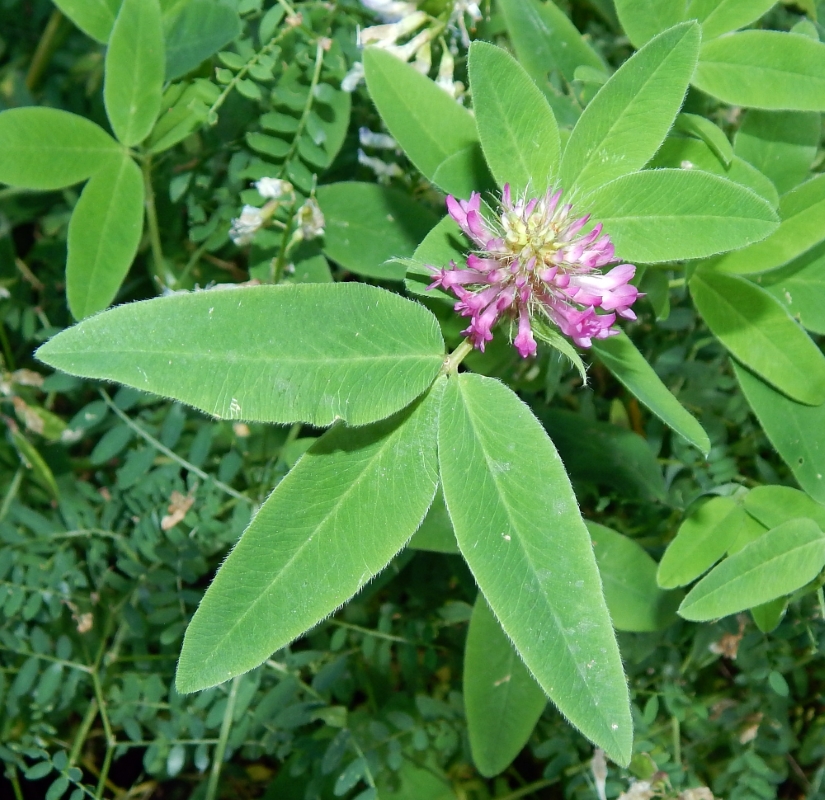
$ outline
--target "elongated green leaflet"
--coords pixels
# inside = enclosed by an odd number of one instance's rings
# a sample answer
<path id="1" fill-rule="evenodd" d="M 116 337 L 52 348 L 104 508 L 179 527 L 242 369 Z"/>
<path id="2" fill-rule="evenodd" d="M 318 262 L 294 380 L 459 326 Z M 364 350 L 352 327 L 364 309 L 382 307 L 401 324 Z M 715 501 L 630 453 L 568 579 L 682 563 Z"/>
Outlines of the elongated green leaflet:
<path id="1" fill-rule="evenodd" d="M 819 349 L 772 295 L 744 278 L 701 269 L 696 271 L 690 281 L 690 289 L 697 308 L 710 329 L 737 359 L 794 400 L 812 405 L 825 403 L 825 359 Z"/>
<path id="2" fill-rule="evenodd" d="M 618 257 L 637 263 L 653 263 L 676 260 L 701 258 L 760 241 L 776 230 L 779 221 L 776 213 L 769 203 L 749 190 L 726 179 L 697 170 L 657 169 L 625 175 L 597 189 L 587 202 L 587 210 L 602 223 L 614 242 Z"/>
<path id="3" fill-rule="evenodd" d="M 120 160 L 123 148 L 99 126 L 83 117 L 65 111 L 48 108 L 28 107 L 7 110 L 0 113 L 0 182 L 33 190 L 52 190 L 72 185 L 88 178 L 108 162 Z"/>
<path id="4" fill-rule="evenodd" d="M 623 332 L 604 340 L 595 340 L 593 348 L 600 359 L 621 383 L 666 424 L 707 456 L 710 449 L 709 437 L 697 420 L 684 408 L 662 382 L 648 362 Z"/>
<path id="5" fill-rule="evenodd" d="M 164 41 L 159 0 L 124 0 L 112 30 L 106 55 L 104 78 L 104 99 L 107 115 L 118 140 L 128 147 L 136 145 L 148 136 L 159 114 L 165 70 Z"/>
<path id="6" fill-rule="evenodd" d="M 769 531 L 720 564 L 696 585 L 686 597 L 679 609 L 679 614 L 688 620 L 703 621 L 726 616 L 767 602 L 797 590 L 816 577 L 825 564 L 825 535 L 811 519 L 793 519 Z"/>
<path id="7" fill-rule="evenodd" d="M 757 20 L 775 4 L 777 0 L 690 0 L 688 11 L 688 16 L 698 19 L 702 26 L 703 40 L 707 41 L 729 32 L 746 26 Z"/>
<path id="8" fill-rule="evenodd" d="M 756 108 L 813 111 L 825 110 L 825 45 L 803 36 L 776 31 L 751 30 L 737 33 L 710 41 L 703 45 L 693 82 L 700 89 L 730 104 Z"/>
<path id="9" fill-rule="evenodd" d="M 803 492 L 788 486 L 767 485 L 757 487 L 749 492 L 744 498 L 744 507 L 747 513 L 769 528 L 775 527 L 793 518 L 810 518 L 823 530 L 825 530 L 825 506 L 816 502 Z"/>
<path id="10" fill-rule="evenodd" d="M 60 333 L 37 351 L 42 361 L 71 374 L 115 381 L 180 400 L 220 418 L 327 425 L 340 418 L 355 426 L 385 418 L 418 397 L 434 379 L 443 361 L 443 342 L 435 317 L 420 305 L 366 284 L 347 283 L 233 288 L 182 294 L 116 307 Z"/>
<path id="11" fill-rule="evenodd" d="M 681 525 L 675 538 L 670 542 L 658 567 L 657 579 L 660 586 L 667 588 L 683 586 L 695 580 L 724 556 L 739 534 L 744 513 L 740 505 L 728 497 L 714 497 L 695 508 Z"/>
<path id="12" fill-rule="evenodd" d="M 486 160 L 499 185 L 509 183 L 513 192 L 517 195 L 529 188 L 533 196 L 541 195 L 554 185 L 559 160 L 560 146 L 558 129 L 554 115 L 543 95 L 521 66 L 504 50 L 484 42 L 474 42 L 470 49 L 469 70 L 477 125 Z"/>
<path id="13" fill-rule="evenodd" d="M 87 183 L 70 219 L 68 235 L 67 284 L 66 292 L 72 314 L 78 320 L 104 309 L 110 305 L 131 265 L 138 247 L 143 227 L 144 203 L 144 186 L 142 172 L 131 158 L 124 155 L 119 161 L 103 167 Z"/>
<path id="14" fill-rule="evenodd" d="M 614 627 L 618 630 L 636 632 L 648 632 L 663 629 L 676 619 L 675 611 L 682 597 L 682 592 L 665 592 L 656 583 L 656 564 L 652 557 L 635 541 L 609 528 L 596 523 L 586 522 L 591 539 L 604 588 L 605 597 Z"/>
<path id="15" fill-rule="evenodd" d="M 634 46 L 640 48 L 656 35 L 685 20 L 686 0 L 616 0 L 616 10 L 623 29 Z"/>
<path id="16" fill-rule="evenodd" d="M 493 379 L 462 373 L 450 379 L 445 392 L 439 427 L 439 458 L 444 495 L 461 551 L 491 608 L 539 684 L 567 718 L 618 763 L 627 764 L 631 754 L 632 726 L 626 684 L 587 529 L 583 522 L 565 470 L 549 438 L 527 407 L 507 388 Z"/>
<path id="17" fill-rule="evenodd" d="M 122 0 L 53 0 L 54 4 L 79 28 L 89 36 L 105 44 L 109 38 L 120 4 Z"/>
<path id="18" fill-rule="evenodd" d="M 825 504 L 825 405 L 811 406 L 794 402 L 761 380 L 746 369 L 734 364 L 735 373 L 745 396 L 771 443 L 789 467 L 802 488 L 818 502 Z"/>
<path id="19" fill-rule="evenodd" d="M 388 420 L 355 430 L 339 424 L 318 440 L 269 497 L 218 572 L 187 629 L 176 677 L 177 691 L 190 692 L 207 688 L 251 669 L 336 610 L 381 570 L 410 538 L 428 511 L 437 487 L 437 422 L 444 379 L 426 397 Z"/>
<path id="20" fill-rule="evenodd" d="M 528 670 L 493 614 L 483 596 L 479 594 L 474 607 L 468 630 L 464 656 L 463 693 L 468 730 L 473 761 L 482 775 L 491 777 L 505 770 L 525 745 L 547 703 L 547 697 Z"/>
<path id="21" fill-rule="evenodd" d="M 391 133 L 416 167 L 428 178 L 433 180 L 437 169 L 452 156 L 474 145 L 478 146 L 478 136 L 472 115 L 432 81 L 408 64 L 386 51 L 376 48 L 366 48 L 363 59 L 367 85 L 372 99 Z M 467 181 L 451 171 L 454 180 L 444 180 L 439 184 L 445 191 L 467 197 Z"/>
<path id="22" fill-rule="evenodd" d="M 561 167 L 561 186 L 581 197 L 614 179 L 642 168 L 653 156 L 667 134 L 680 107 L 696 63 L 700 39 L 699 26 L 695 23 L 684 23 L 659 35 L 623 64 L 601 89 L 585 110 L 573 131 L 563 155 Z"/>

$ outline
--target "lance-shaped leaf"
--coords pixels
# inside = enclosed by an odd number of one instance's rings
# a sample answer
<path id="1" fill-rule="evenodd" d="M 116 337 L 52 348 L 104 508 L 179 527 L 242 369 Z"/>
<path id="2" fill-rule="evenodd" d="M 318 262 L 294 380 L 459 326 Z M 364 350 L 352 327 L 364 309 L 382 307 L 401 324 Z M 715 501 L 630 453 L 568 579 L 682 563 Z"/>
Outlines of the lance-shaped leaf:
<path id="1" fill-rule="evenodd" d="M 659 169 L 625 175 L 597 189 L 587 202 L 587 209 L 604 227 L 615 244 L 618 257 L 634 262 L 648 263 L 701 258 L 762 240 L 777 228 L 778 218 L 770 204 L 750 191 L 726 179 L 697 170 Z"/>
<path id="2" fill-rule="evenodd" d="M 325 232 L 323 248 L 326 255 L 347 269 L 360 275 L 388 280 L 402 280 L 405 273 L 404 265 L 396 263 L 387 263 L 390 259 L 410 257 L 418 244 L 436 224 L 437 217 L 407 194 L 394 188 L 359 182 L 341 182 L 318 187 L 317 198 L 325 218 Z"/>
<path id="3" fill-rule="evenodd" d="M 825 405 L 809 406 L 794 402 L 745 369 L 734 364 L 735 373 L 746 398 L 771 443 L 789 467 L 802 488 L 820 503 L 825 503 Z"/>
<path id="4" fill-rule="evenodd" d="M 89 36 L 104 44 L 108 41 L 120 5 L 122 0 L 53 0 L 56 6 L 79 28 Z"/>
<path id="5" fill-rule="evenodd" d="M 642 168 L 653 156 L 667 134 L 680 107 L 696 63 L 700 39 L 699 26 L 695 23 L 684 23 L 659 35 L 623 64 L 601 89 L 585 110 L 575 127 L 563 155 L 561 167 L 561 186 L 580 197 L 614 179 Z"/>
<path id="6" fill-rule="evenodd" d="M 389 419 L 356 430 L 339 424 L 318 440 L 268 498 L 218 572 L 186 631 L 176 678 L 177 691 L 190 692 L 207 688 L 251 669 L 336 610 L 380 571 L 411 537 L 427 512 L 437 488 L 437 425 L 443 382 L 439 382 L 426 397 Z"/>
<path id="7" fill-rule="evenodd" d="M 775 209 L 779 203 L 779 195 L 773 183 L 756 168 L 736 154 L 728 170 L 705 142 L 696 139 L 673 136 L 669 136 L 648 166 L 652 169 L 661 168 L 697 169 L 718 175 L 750 189 L 765 200 Z"/>
<path id="8" fill-rule="evenodd" d="M 474 763 L 482 775 L 491 777 L 505 770 L 526 744 L 547 703 L 547 696 L 530 673 L 496 619 L 483 596 L 479 593 L 474 607 L 468 630 L 464 656 L 463 693 L 470 745 Z"/>
<path id="9" fill-rule="evenodd" d="M 621 24 L 631 42 L 636 48 L 640 48 L 656 35 L 683 21 L 685 17 L 688 0 L 616 0 L 616 10 Z"/>
<path id="10" fill-rule="evenodd" d="M 722 558 L 739 535 L 745 514 L 740 505 L 729 497 L 715 497 L 695 507 L 679 528 L 676 536 L 669 544 L 659 565 L 657 575 L 658 584 L 665 588 L 672 588 L 686 585 L 696 579 Z"/>
<path id="11" fill-rule="evenodd" d="M 105 309 L 113 300 L 135 256 L 143 228 L 144 183 L 141 171 L 130 157 L 124 155 L 120 160 L 102 168 L 87 183 L 73 212 L 69 225 L 66 293 L 73 316 L 78 320 Z"/>
<path id="12" fill-rule="evenodd" d="M 689 592 L 679 608 L 679 614 L 687 620 L 706 621 L 726 616 L 770 601 L 799 589 L 817 576 L 825 564 L 825 535 L 811 519 L 793 519 L 767 532 L 718 565 Z"/>
<path id="13" fill-rule="evenodd" d="M 821 115 L 815 112 L 773 111 L 751 110 L 745 115 L 734 141 L 734 152 L 749 162 L 772 180 L 781 194 L 786 193 L 807 178 L 815 157 L 821 135 Z"/>
<path id="14" fill-rule="evenodd" d="M 557 71 L 569 82 L 573 82 L 576 69 L 582 65 L 601 71 L 607 69 L 600 57 L 584 39 L 570 19 L 550 0 L 543 2 L 536 0 L 499 0 L 498 5 L 501 11 L 517 56 L 522 65 L 543 90 L 550 72 Z"/>
<path id="15" fill-rule="evenodd" d="M 554 115 L 543 95 L 521 66 L 504 50 L 484 42 L 474 42 L 470 48 L 469 73 L 477 125 L 486 160 L 499 185 L 509 183 L 513 192 L 518 195 L 529 187 L 533 197 L 542 194 L 554 185 L 559 164 L 560 144 L 558 128 Z"/>
<path id="16" fill-rule="evenodd" d="M 804 183 L 781 197 L 779 208 L 780 225 L 770 236 L 755 244 L 714 261 L 714 270 L 732 273 L 746 274 L 762 272 L 773 269 L 790 261 L 825 239 L 825 175 L 821 175 Z"/>
<path id="17" fill-rule="evenodd" d="M 491 608 L 539 684 L 569 720 L 620 764 L 629 762 L 632 742 L 632 725 L 624 676 L 590 541 L 564 468 L 550 439 L 527 407 L 505 386 L 492 379 L 470 374 L 461 374 L 450 379 L 445 391 L 439 426 L 439 459 L 444 494 L 459 546 Z"/>
<path id="18" fill-rule="evenodd" d="M 755 22 L 775 4 L 777 0 L 691 0 L 687 13 L 688 17 L 695 18 L 701 23 L 703 39 L 706 41 Z"/>
<path id="19" fill-rule="evenodd" d="M 618 630 L 636 632 L 648 632 L 662 629 L 676 619 L 676 609 L 682 598 L 682 592 L 665 592 L 656 583 L 656 562 L 641 546 L 631 539 L 609 528 L 593 522 L 586 522 L 593 545 L 607 604 L 614 627 Z"/>
<path id="20" fill-rule="evenodd" d="M 678 115 L 674 126 L 676 130 L 695 137 L 704 141 L 722 163 L 726 169 L 730 168 L 733 158 L 733 148 L 725 133 L 708 119 L 702 116 L 683 112 Z"/>
<path id="21" fill-rule="evenodd" d="M 760 284 L 786 307 L 791 315 L 801 323 L 809 331 L 820 334 L 825 334 L 825 243 L 821 243 L 784 267 L 760 277 Z"/>
<path id="22" fill-rule="evenodd" d="M 366 48 L 363 59 L 367 85 L 371 96 L 388 129 L 413 163 L 428 178 L 433 180 L 437 169 L 450 157 L 478 143 L 478 136 L 472 115 L 432 81 L 408 64 L 386 51 L 376 48 Z M 454 176 L 454 180 L 442 179 L 441 188 L 448 192 L 461 194 L 466 188 L 465 180 L 455 180 L 455 173 L 451 171 L 446 174 Z"/>
<path id="23" fill-rule="evenodd" d="M 594 342 L 593 348 L 601 360 L 619 381 L 641 402 L 670 427 L 707 456 L 710 449 L 710 441 L 707 434 L 699 423 L 679 402 L 659 378 L 649 363 L 624 333 Z"/>
<path id="24" fill-rule="evenodd" d="M 825 110 L 825 45 L 808 37 L 776 31 L 750 30 L 725 36 L 706 43 L 702 46 L 699 61 L 693 81 L 699 89 L 730 104 L 756 108 L 818 111 Z"/>
<path id="25" fill-rule="evenodd" d="M 105 61 L 104 84 L 104 99 L 107 115 L 117 138 L 128 147 L 136 145 L 148 136 L 157 118 L 160 107 L 165 70 L 164 41 L 159 0 L 123 0 L 109 40 Z"/>
<path id="26" fill-rule="evenodd" d="M 120 160 L 123 148 L 99 126 L 83 117 L 59 109 L 28 107 L 7 110 L 0 113 L 0 182 L 33 190 L 52 190 L 70 186 L 88 178 L 108 162 Z"/>
<path id="27" fill-rule="evenodd" d="M 699 312 L 713 333 L 737 359 L 796 401 L 813 405 L 825 403 L 825 358 L 817 346 L 790 316 L 787 311 L 775 297 L 746 279 L 705 269 L 696 270 L 690 281 L 690 290 Z"/>
<path id="28" fill-rule="evenodd" d="M 813 520 L 821 529 L 825 530 L 825 506 L 816 502 L 803 492 L 788 486 L 771 485 L 769 486 L 759 486 L 747 493 L 744 500 L 744 507 L 747 512 L 768 528 L 773 528 L 793 518 L 808 518 Z"/>
<path id="29" fill-rule="evenodd" d="M 387 417 L 413 400 L 433 382 L 443 360 L 443 341 L 435 318 L 423 307 L 384 290 L 358 283 L 229 288 L 176 295 L 120 306 L 90 318 L 56 336 L 38 350 L 39 359 L 70 374 L 110 380 L 177 399 L 221 418 L 277 422 L 303 421 L 322 427 L 339 418 L 355 426 Z"/>

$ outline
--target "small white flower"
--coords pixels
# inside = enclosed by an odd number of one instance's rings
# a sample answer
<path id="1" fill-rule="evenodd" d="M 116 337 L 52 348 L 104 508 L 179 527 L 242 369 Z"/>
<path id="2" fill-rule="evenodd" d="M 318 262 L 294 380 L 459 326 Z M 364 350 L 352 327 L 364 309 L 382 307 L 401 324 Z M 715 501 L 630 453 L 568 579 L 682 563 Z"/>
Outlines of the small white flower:
<path id="1" fill-rule="evenodd" d="M 362 81 L 365 74 L 363 64 L 362 62 L 355 62 L 341 83 L 341 90 L 345 92 L 352 93 Z"/>
<path id="2" fill-rule="evenodd" d="M 374 12 L 385 21 L 390 22 L 397 21 L 417 10 L 415 3 L 402 0 L 362 0 L 362 5 Z"/>
<path id="3" fill-rule="evenodd" d="M 255 187 L 261 196 L 267 199 L 279 199 L 293 192 L 293 187 L 291 183 L 285 180 L 269 178 L 265 177 L 254 183 Z"/>
<path id="4" fill-rule="evenodd" d="M 377 133 L 370 131 L 366 126 L 359 128 L 359 142 L 364 147 L 370 147 L 378 149 L 396 149 L 398 146 L 394 138 L 384 133 Z"/>
<path id="5" fill-rule="evenodd" d="M 397 163 L 388 163 L 378 158 L 369 156 L 359 147 L 358 154 L 358 162 L 374 171 L 380 183 L 388 183 L 390 178 L 403 176 L 403 171 Z"/>
<path id="6" fill-rule="evenodd" d="M 239 218 L 233 219 L 229 234 L 233 242 L 238 246 L 243 246 L 251 243 L 255 233 L 260 229 L 264 222 L 262 214 L 260 209 L 250 205 L 245 205 Z"/>
<path id="7" fill-rule="evenodd" d="M 308 198 L 298 210 L 296 217 L 299 225 L 301 237 L 306 240 L 318 237 L 324 235 L 325 218 L 317 202 L 314 198 Z"/>
<path id="8" fill-rule="evenodd" d="M 358 42 L 359 46 L 371 44 L 381 47 L 388 47 L 395 44 L 399 39 L 415 31 L 427 22 L 429 18 L 427 14 L 422 11 L 415 11 L 397 22 L 369 27 L 360 31 Z"/>

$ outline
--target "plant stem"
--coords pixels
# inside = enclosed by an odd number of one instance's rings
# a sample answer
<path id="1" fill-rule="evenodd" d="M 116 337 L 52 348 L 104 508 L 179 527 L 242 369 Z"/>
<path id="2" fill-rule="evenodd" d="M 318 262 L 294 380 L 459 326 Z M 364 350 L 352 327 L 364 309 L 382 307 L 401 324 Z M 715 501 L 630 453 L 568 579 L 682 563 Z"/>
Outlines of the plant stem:
<path id="1" fill-rule="evenodd" d="M 68 767 L 75 766 L 79 758 L 81 750 L 93 722 L 98 712 L 98 704 L 96 699 L 92 698 L 81 723 L 75 735 L 69 756 Z"/>
<path id="2" fill-rule="evenodd" d="M 145 196 L 145 207 L 155 274 L 162 284 L 167 285 L 166 276 L 165 261 L 163 253 L 157 214 L 151 173 L 152 167 L 151 155 L 147 154 L 142 159 L 142 171 L 144 180 Z"/>
<path id="3" fill-rule="evenodd" d="M 534 793 L 555 783 L 556 779 L 543 779 L 522 787 L 515 791 L 505 795 L 495 798 L 495 800 L 517 800 L 530 794 Z"/>
<path id="4" fill-rule="evenodd" d="M 205 472 L 176 454 L 140 427 L 115 405 L 107 393 L 101 389 L 100 393 L 104 401 L 115 414 L 135 432 L 159 451 L 177 463 L 203 480 L 212 482 L 218 488 L 236 498 L 245 502 L 252 504 L 252 500 L 221 481 Z"/>
<path id="5" fill-rule="evenodd" d="M 65 20 L 61 12 L 55 9 L 52 13 L 38 43 L 26 76 L 25 85 L 29 91 L 34 91 L 40 82 L 53 54 L 59 46 L 68 29 L 64 24 Z"/>
<path id="6" fill-rule="evenodd" d="M 11 504 L 16 496 L 19 489 L 23 474 L 24 469 L 21 465 L 16 472 L 12 480 L 0 506 L 0 522 L 4 519 L 9 509 Z"/>
<path id="7" fill-rule="evenodd" d="M 96 796 L 102 800 L 104 791 L 116 744 L 116 740 L 107 714 L 105 708 L 105 700 L 97 671 L 94 668 L 91 673 L 95 694 L 101 717 L 104 729 L 106 742 L 106 752 L 103 765 L 101 769 L 96 791 Z"/>
<path id="8" fill-rule="evenodd" d="M 465 339 L 453 352 L 446 357 L 440 371 L 439 375 L 445 375 L 450 376 L 457 372 L 458 367 L 467 355 L 472 351 L 474 346 L 469 339 Z"/>
<path id="9" fill-rule="evenodd" d="M 220 730 L 218 743 L 215 750 L 212 766 L 205 794 L 205 800 L 216 800 L 220 775 L 229 735 L 231 728 L 237 692 L 241 676 L 236 676 L 232 682 Z"/>
<path id="10" fill-rule="evenodd" d="M 274 285 L 280 283 L 285 269 L 288 252 L 289 235 L 290 235 L 295 212 L 295 200 L 293 199 L 287 218 L 287 222 L 282 233 L 281 241 L 278 255 L 271 273 L 271 281 Z"/>
<path id="11" fill-rule="evenodd" d="M 672 716 L 671 721 L 674 756 L 674 761 L 680 769 L 682 767 L 681 746 L 680 724 L 678 719 Z"/>

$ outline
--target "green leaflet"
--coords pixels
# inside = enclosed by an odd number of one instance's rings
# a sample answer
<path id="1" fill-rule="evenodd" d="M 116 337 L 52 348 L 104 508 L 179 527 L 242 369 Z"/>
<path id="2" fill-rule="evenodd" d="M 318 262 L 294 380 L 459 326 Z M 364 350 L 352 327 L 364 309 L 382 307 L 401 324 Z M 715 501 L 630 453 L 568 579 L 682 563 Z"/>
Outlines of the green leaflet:
<path id="1" fill-rule="evenodd" d="M 603 223 L 616 247 L 617 257 L 636 263 L 649 263 L 700 258 L 757 242 L 776 230 L 778 221 L 776 213 L 767 202 L 750 191 L 726 179 L 697 170 L 661 169 L 628 174 L 601 187 L 589 198 L 587 207 L 594 219 Z"/>
<path id="2" fill-rule="evenodd" d="M 52 190 L 70 186 L 88 178 L 110 161 L 119 161 L 122 154 L 122 147 L 96 124 L 75 114 L 51 108 L 27 107 L 3 111 L 0 115 L 0 182 L 33 190 Z"/>
<path id="3" fill-rule="evenodd" d="M 452 554 L 458 554 L 459 552 L 455 536 L 443 496 L 443 492 L 438 491 L 429 510 L 420 527 L 409 541 L 408 547 L 412 549 Z"/>
<path id="4" fill-rule="evenodd" d="M 656 563 L 648 553 L 633 540 L 609 528 L 593 522 L 586 522 L 587 528 L 592 541 L 595 555 L 604 588 L 605 598 L 614 627 L 618 630 L 636 632 L 650 632 L 665 628 L 676 619 L 675 610 L 682 598 L 682 592 L 665 592 L 656 583 Z"/>
<path id="5" fill-rule="evenodd" d="M 491 777 L 505 770 L 526 744 L 547 703 L 545 693 L 532 676 L 507 637 L 483 596 L 479 592 L 468 629 L 464 658 L 463 693 L 470 745 L 474 763 L 482 775 Z"/>
<path id="6" fill-rule="evenodd" d="M 613 424 L 591 421 L 576 413 L 554 409 L 543 409 L 538 414 L 554 444 L 558 449 L 565 466 L 574 482 L 580 481 L 612 487 L 627 497 L 642 499 L 649 502 L 666 502 L 666 493 L 661 468 L 652 452 L 643 438 L 631 431 Z"/>
<path id="7" fill-rule="evenodd" d="M 467 251 L 469 246 L 463 232 L 448 214 L 431 230 L 416 249 L 412 258 L 404 262 L 407 267 L 405 282 L 406 289 L 412 294 L 439 300 L 454 305 L 455 297 L 439 287 L 429 291 L 426 287 L 434 280 L 432 273 L 427 266 L 448 267 L 451 261 L 455 261 L 457 265 L 464 265 Z"/>
<path id="8" fill-rule="evenodd" d="M 710 120 L 702 116 L 683 112 L 678 115 L 675 124 L 674 129 L 703 140 L 722 163 L 726 170 L 730 168 L 734 155 L 732 146 L 724 132 Z"/>
<path id="9" fill-rule="evenodd" d="M 383 290 L 360 283 L 306 284 L 218 289 L 171 296 L 120 306 L 90 318 L 56 336 L 38 350 L 39 359 L 68 373 L 116 381 L 174 398 L 221 418 L 279 422 L 305 421 L 322 427 L 340 419 L 356 426 L 387 417 L 412 401 L 431 384 L 443 363 L 443 342 L 436 320 L 424 307 Z"/>
<path id="10" fill-rule="evenodd" d="M 750 609 L 751 614 L 757 627 L 764 633 L 769 633 L 777 627 L 787 609 L 788 601 L 787 597 L 780 597 L 768 602 L 754 607 Z"/>
<path id="11" fill-rule="evenodd" d="M 811 405 L 818 405 L 825 402 L 825 359 L 819 349 L 772 295 L 744 278 L 701 269 L 695 272 L 689 284 L 696 307 L 710 329 L 734 357 L 794 400 Z"/>
<path id="12" fill-rule="evenodd" d="M 546 79 L 551 72 L 557 71 L 569 82 L 573 82 L 576 69 L 580 66 L 587 66 L 603 72 L 606 68 L 600 57 L 583 38 L 568 17 L 550 0 L 543 2 L 536 0 L 499 0 L 499 5 L 518 59 L 542 91 L 551 93 Z"/>
<path id="13" fill-rule="evenodd" d="M 820 244 L 793 261 L 782 269 L 759 277 L 761 285 L 784 305 L 792 316 L 797 319 L 807 330 L 820 334 L 825 334 L 825 244 Z"/>
<path id="14" fill-rule="evenodd" d="M 89 36 L 104 44 L 108 41 L 118 11 L 122 0 L 53 0 L 55 5 L 79 28 Z"/>
<path id="15" fill-rule="evenodd" d="M 565 716 L 619 764 L 629 762 L 632 740 L 632 724 L 625 681 L 588 534 L 558 453 L 536 419 L 509 389 L 494 380 L 471 374 L 452 376 L 445 391 L 439 427 L 439 458 L 444 494 L 460 548 L 485 597 L 533 675 Z"/>
<path id="16" fill-rule="evenodd" d="M 768 271 L 786 263 L 825 239 L 825 175 L 820 175 L 799 186 L 781 198 L 779 207 L 780 225 L 770 236 L 752 246 L 728 255 L 714 262 L 714 269 L 722 272 L 748 274 Z"/>
<path id="17" fill-rule="evenodd" d="M 786 486 L 770 485 L 772 486 L 759 486 L 747 493 L 744 500 L 744 507 L 747 512 L 768 528 L 773 528 L 793 518 L 808 518 L 814 521 L 821 529 L 825 529 L 825 506 L 816 502 L 803 492 Z"/>
<path id="18" fill-rule="evenodd" d="M 621 25 L 631 42 L 636 48 L 640 48 L 656 35 L 676 25 L 686 19 L 686 7 L 689 0 L 616 0 L 615 5 Z"/>
<path id="19" fill-rule="evenodd" d="M 594 340 L 593 349 L 605 365 L 626 388 L 667 425 L 696 447 L 706 457 L 710 449 L 710 439 L 700 424 L 679 402 L 659 378 L 648 361 L 636 348 L 624 332 L 604 340 Z"/>
<path id="20" fill-rule="evenodd" d="M 779 203 L 779 195 L 772 181 L 744 159 L 735 154 L 728 170 L 705 142 L 697 139 L 669 136 L 665 141 L 650 164 L 650 168 L 666 168 L 697 169 L 724 177 L 751 190 L 768 202 L 771 207 L 776 208 Z"/>
<path id="21" fill-rule="evenodd" d="M 192 692 L 212 686 L 260 665 L 267 657 L 331 614 L 378 573 L 409 540 L 429 508 L 437 487 L 436 437 L 443 378 L 426 397 L 389 419 L 356 430 L 339 424 L 319 439 L 268 498 L 218 572 L 187 629 L 176 676 L 176 686 L 179 692 Z"/>
<path id="22" fill-rule="evenodd" d="M 437 218 L 426 208 L 417 203 L 407 194 L 399 190 L 368 183 L 343 182 L 318 187 L 317 198 L 325 217 L 324 253 L 346 269 L 363 276 L 392 280 L 402 280 L 406 271 L 402 264 L 386 263 L 389 259 L 410 257 L 417 245 L 436 224 Z"/>
<path id="23" fill-rule="evenodd" d="M 104 84 L 104 99 L 107 115 L 118 140 L 128 147 L 136 145 L 148 136 L 159 113 L 165 72 L 164 43 L 159 0 L 123 0 L 109 40 L 105 61 Z"/>
<path id="24" fill-rule="evenodd" d="M 746 115 L 734 139 L 734 151 L 772 180 L 780 194 L 788 192 L 807 178 L 815 157 L 821 133 L 821 115 L 817 112 L 773 111 L 749 110 Z"/>
<path id="25" fill-rule="evenodd" d="M 486 160 L 499 185 L 509 183 L 513 193 L 517 196 L 529 188 L 531 196 L 541 195 L 554 186 L 559 163 L 560 147 L 558 128 L 554 115 L 542 94 L 527 74 L 511 56 L 501 49 L 484 42 L 474 42 L 470 49 L 469 62 L 470 84 L 474 100 L 474 109 L 479 133 Z"/>
<path id="26" fill-rule="evenodd" d="M 102 168 L 88 181 L 72 214 L 68 232 L 68 255 L 66 273 L 66 291 L 70 309 L 75 319 L 81 319 L 106 308 L 111 304 L 134 259 L 143 229 L 144 201 L 144 186 L 142 172 L 131 158 L 124 155 L 119 162 L 114 162 Z"/>
<path id="27" fill-rule="evenodd" d="M 667 134 L 679 109 L 696 63 L 700 37 L 697 23 L 684 23 L 660 34 L 624 63 L 600 90 L 585 110 L 577 124 L 564 151 L 561 167 L 561 186 L 578 197 L 583 197 L 609 181 L 642 168 L 653 156 Z"/>
<path id="28" fill-rule="evenodd" d="M 740 505 L 728 497 L 714 497 L 694 507 L 679 528 L 676 536 L 669 544 L 658 567 L 657 578 L 659 586 L 669 589 L 686 585 L 700 576 L 724 556 L 739 534 L 744 513 Z"/>
<path id="29" fill-rule="evenodd" d="M 705 43 L 702 47 L 693 83 L 700 89 L 730 104 L 766 109 L 781 109 L 811 111 L 825 110 L 825 45 L 800 35 L 774 31 L 752 30 L 732 34 Z"/>
<path id="30" fill-rule="evenodd" d="M 241 20 L 236 10 L 216 0 L 188 0 L 188 2 L 173 9 L 171 14 L 164 14 L 163 22 L 165 34 L 165 78 L 168 82 L 186 74 L 240 35 L 242 27 Z"/>
<path id="31" fill-rule="evenodd" d="M 390 132 L 417 168 L 432 181 L 437 169 L 450 157 L 479 141 L 473 116 L 432 81 L 421 74 L 415 68 L 383 50 L 376 48 L 366 48 L 363 59 L 368 91 Z M 441 179 L 440 187 L 445 191 L 463 196 L 462 191 L 466 189 L 466 182 Z"/>
<path id="32" fill-rule="evenodd" d="M 747 370 L 733 363 L 736 376 L 748 402 L 773 446 L 790 468 L 803 490 L 820 503 L 825 503 L 825 417 L 825 405 L 809 406 L 794 402 L 772 388 Z"/>
<path id="33" fill-rule="evenodd" d="M 687 12 L 687 18 L 695 18 L 701 23 L 703 40 L 708 41 L 721 35 L 746 26 L 757 20 L 775 4 L 777 0 L 690 0 Z"/>
<path id="34" fill-rule="evenodd" d="M 793 519 L 767 532 L 716 567 L 692 589 L 679 608 L 679 614 L 686 619 L 697 621 L 711 620 L 763 604 L 797 590 L 815 578 L 825 564 L 825 536 L 816 524 L 808 519 Z"/>

